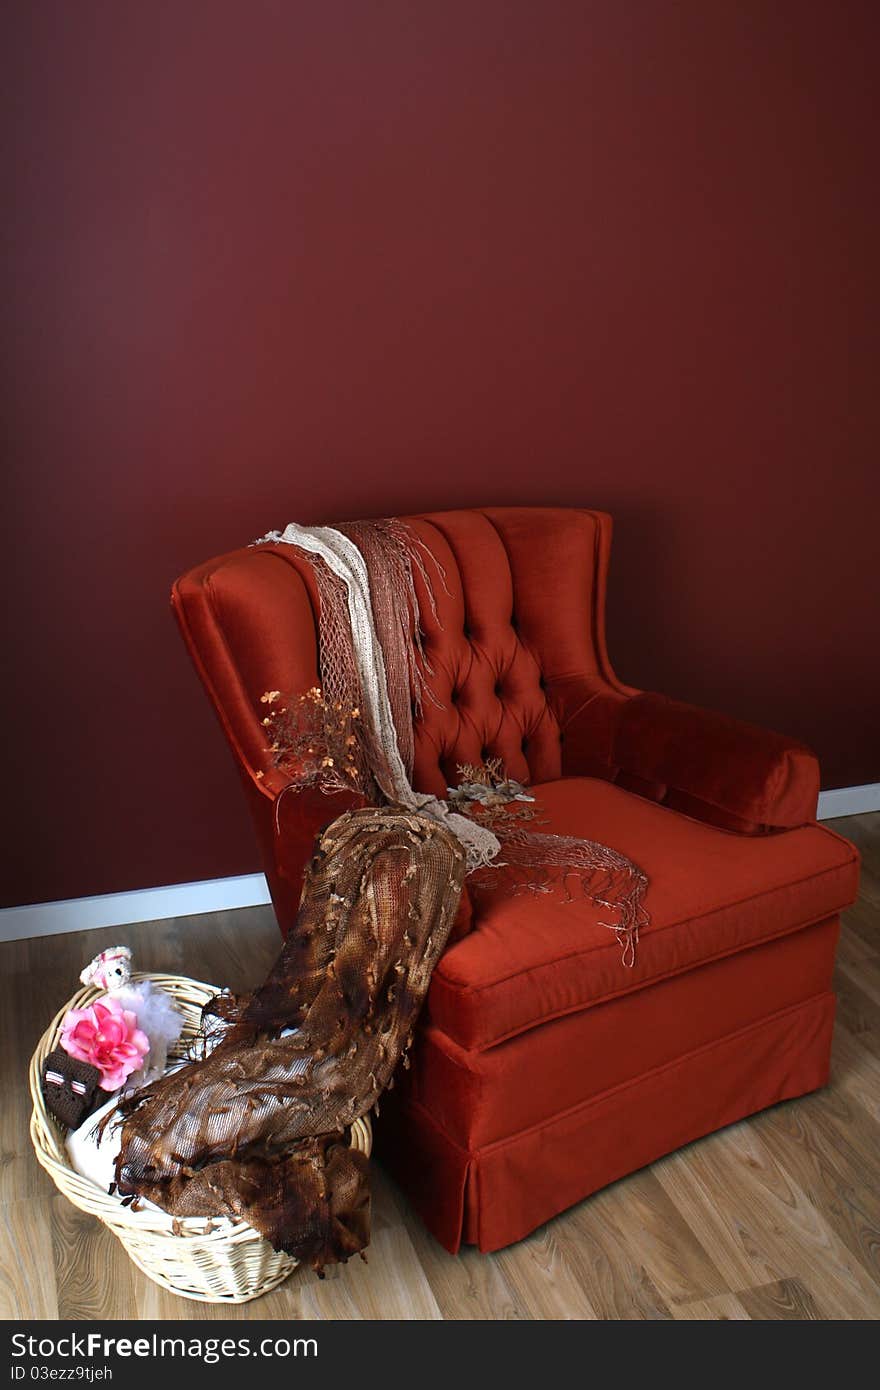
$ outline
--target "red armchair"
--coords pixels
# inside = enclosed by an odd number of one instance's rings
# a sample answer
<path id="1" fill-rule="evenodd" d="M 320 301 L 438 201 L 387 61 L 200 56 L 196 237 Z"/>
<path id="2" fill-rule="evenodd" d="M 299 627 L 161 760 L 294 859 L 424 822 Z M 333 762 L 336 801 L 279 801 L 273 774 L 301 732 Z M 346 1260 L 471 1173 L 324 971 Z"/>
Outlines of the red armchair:
<path id="1" fill-rule="evenodd" d="M 602 841 L 635 860 L 648 873 L 650 925 L 642 934 L 634 970 L 622 967 L 619 947 L 588 901 L 565 902 L 562 894 L 465 898 L 452 941 L 434 974 L 410 1069 L 382 1105 L 377 1149 L 438 1239 L 451 1251 L 463 1240 L 488 1251 L 508 1244 L 597 1188 L 716 1128 L 826 1082 L 834 1008 L 830 983 L 840 910 L 856 898 L 859 860 L 851 844 L 815 822 L 819 769 L 809 749 L 779 735 L 625 686 L 613 674 L 605 646 L 604 613 L 611 521 L 602 513 L 561 509 L 500 508 L 432 514 L 409 519 L 446 574 L 436 589 L 437 617 L 420 589 L 421 620 L 437 703 L 426 701 L 416 726 L 415 787 L 442 795 L 460 763 L 500 755 L 510 776 L 532 783 L 550 829 Z M 309 566 L 289 546 L 270 545 L 233 552 L 195 568 L 174 585 L 173 604 L 185 639 L 235 754 L 254 817 L 281 932 L 295 917 L 302 871 L 317 830 L 358 798 L 302 792 L 281 797 L 285 783 L 269 763 L 258 712 L 263 689 L 302 690 L 317 682 L 315 591 Z"/>

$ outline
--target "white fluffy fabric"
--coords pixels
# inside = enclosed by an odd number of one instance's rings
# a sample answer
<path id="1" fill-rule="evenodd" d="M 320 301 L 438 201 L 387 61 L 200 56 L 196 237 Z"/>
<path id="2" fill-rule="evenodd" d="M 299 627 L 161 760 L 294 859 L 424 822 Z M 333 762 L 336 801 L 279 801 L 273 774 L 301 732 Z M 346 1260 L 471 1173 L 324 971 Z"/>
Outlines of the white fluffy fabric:
<path id="1" fill-rule="evenodd" d="M 133 1075 L 131 1079 L 137 1086 L 145 1085 L 162 1075 L 166 1069 L 168 1049 L 179 1039 L 182 1030 L 183 1019 L 167 992 L 146 979 L 112 991 L 112 996 L 126 1009 L 133 1011 L 136 1015 L 138 1026 L 149 1038 L 150 1048 L 141 1070 Z"/>

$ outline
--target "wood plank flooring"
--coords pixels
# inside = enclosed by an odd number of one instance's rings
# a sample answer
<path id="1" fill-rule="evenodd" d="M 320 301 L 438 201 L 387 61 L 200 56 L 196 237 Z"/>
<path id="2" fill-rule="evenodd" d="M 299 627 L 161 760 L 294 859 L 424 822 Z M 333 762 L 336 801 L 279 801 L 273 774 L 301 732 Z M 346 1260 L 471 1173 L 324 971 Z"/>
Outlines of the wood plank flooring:
<path id="1" fill-rule="evenodd" d="M 270 909 L 262 908 L 0 945 L 0 1318 L 325 1319 L 875 1319 L 880 1317 L 880 817 L 879 813 L 835 822 L 862 850 L 864 867 L 860 902 L 845 916 L 836 981 L 839 1003 L 831 1086 L 821 1092 L 781 1105 L 690 1146 L 600 1192 L 510 1249 L 484 1256 L 470 1248 L 452 1258 L 433 1241 L 396 1188 L 374 1164 L 374 1234 L 367 1265 L 356 1259 L 325 1282 L 300 1269 L 280 1289 L 246 1306 L 218 1307 L 177 1300 L 142 1276 L 107 1229 L 70 1206 L 36 1164 L 28 1138 L 27 1062 L 41 1029 L 74 988 L 78 972 L 95 951 L 123 939 L 134 948 L 138 968 L 187 973 L 242 989 L 259 982 L 278 950 L 278 935 Z"/>

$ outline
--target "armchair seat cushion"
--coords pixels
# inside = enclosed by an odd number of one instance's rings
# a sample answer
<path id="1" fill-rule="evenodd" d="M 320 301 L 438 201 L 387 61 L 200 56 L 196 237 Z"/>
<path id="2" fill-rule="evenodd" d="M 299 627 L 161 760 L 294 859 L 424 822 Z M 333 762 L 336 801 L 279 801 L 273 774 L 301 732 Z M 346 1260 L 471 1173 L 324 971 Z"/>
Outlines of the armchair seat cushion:
<path id="1" fill-rule="evenodd" d="M 470 933 L 448 949 L 434 973 L 428 1000 L 430 1022 L 463 1048 L 480 1051 L 537 1026 L 831 917 L 856 898 L 859 858 L 850 843 L 816 823 L 755 838 L 711 826 L 595 778 L 567 778 L 534 787 L 546 830 L 598 840 L 633 858 L 650 877 L 646 903 L 652 921 L 642 934 L 634 969 L 625 969 L 615 935 L 600 924 L 604 915 L 574 888 L 575 901 L 566 901 L 566 892 L 479 895 Z"/>

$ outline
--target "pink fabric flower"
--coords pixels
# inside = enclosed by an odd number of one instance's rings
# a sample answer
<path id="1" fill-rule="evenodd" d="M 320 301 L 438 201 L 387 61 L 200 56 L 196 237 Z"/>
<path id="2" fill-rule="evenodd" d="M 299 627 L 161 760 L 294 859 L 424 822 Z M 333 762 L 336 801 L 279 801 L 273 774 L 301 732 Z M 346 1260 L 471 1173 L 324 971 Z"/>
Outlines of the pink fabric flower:
<path id="1" fill-rule="evenodd" d="M 138 1028 L 136 1014 L 127 1010 L 114 998 L 107 996 L 97 1000 L 85 1008 L 68 1010 L 63 1021 L 60 1045 L 71 1057 L 89 1063 L 101 1072 L 100 1088 L 111 1092 L 117 1090 L 131 1073 L 141 1068 L 151 1045 L 146 1034 Z"/>

